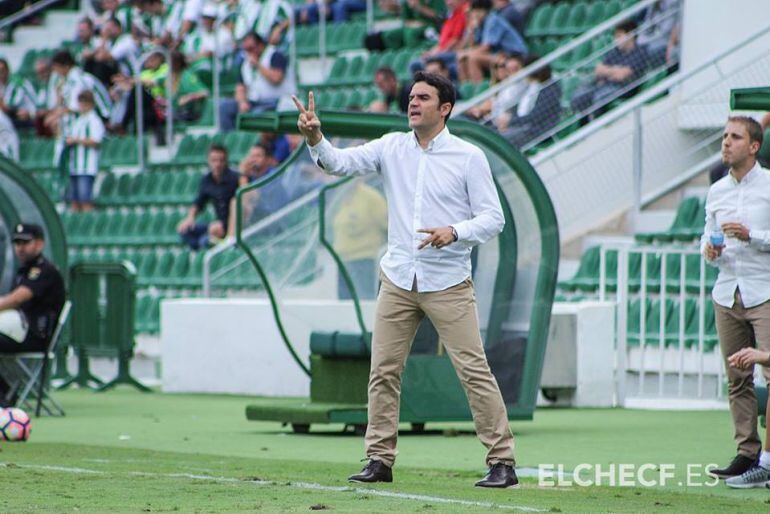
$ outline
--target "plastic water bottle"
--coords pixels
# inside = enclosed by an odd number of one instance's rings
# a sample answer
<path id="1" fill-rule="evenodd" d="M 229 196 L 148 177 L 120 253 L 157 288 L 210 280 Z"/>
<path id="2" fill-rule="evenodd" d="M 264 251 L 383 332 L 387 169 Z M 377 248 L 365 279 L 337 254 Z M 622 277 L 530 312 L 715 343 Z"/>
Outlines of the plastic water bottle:
<path id="1" fill-rule="evenodd" d="M 711 245 L 715 248 L 721 248 L 724 244 L 724 233 L 720 229 L 716 229 L 711 232 L 710 237 L 710 241 Z"/>

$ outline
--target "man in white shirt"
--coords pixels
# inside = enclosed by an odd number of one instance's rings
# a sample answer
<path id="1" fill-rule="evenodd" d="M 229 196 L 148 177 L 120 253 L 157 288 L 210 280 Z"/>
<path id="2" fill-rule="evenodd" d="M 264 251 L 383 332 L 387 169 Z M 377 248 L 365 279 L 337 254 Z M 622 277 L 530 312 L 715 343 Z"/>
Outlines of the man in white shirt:
<path id="1" fill-rule="evenodd" d="M 254 113 L 275 110 L 282 96 L 295 93 L 294 75 L 287 57 L 275 47 L 269 44 L 256 32 L 252 32 L 242 39 L 241 45 L 245 58 L 241 67 L 241 76 L 235 90 L 235 98 L 223 98 L 219 103 L 221 126 L 221 131 L 226 132 L 235 130 L 237 115 L 250 112 Z"/>
<path id="2" fill-rule="evenodd" d="M 504 218 L 487 159 L 479 148 L 449 133 L 446 123 L 455 102 L 455 90 L 450 81 L 438 75 L 418 72 L 411 90 L 408 114 L 412 132 L 388 134 L 358 147 L 337 150 L 323 137 L 311 92 L 307 110 L 294 98 L 300 111 L 298 126 L 307 141 L 312 158 L 326 173 L 334 175 L 360 175 L 377 172 L 381 175 L 388 204 L 388 249 L 380 264 L 382 284 L 377 303 L 371 350 L 371 368 L 368 392 L 368 421 L 365 443 L 368 462 L 361 473 L 351 476 L 348 480 L 359 482 L 391 482 L 396 452 L 401 374 L 419 323 L 426 314 L 431 319 L 450 357 L 468 397 L 478 437 L 488 450 L 486 462 L 490 469 L 486 477 L 475 485 L 486 487 L 509 487 L 518 483 L 514 469 L 513 439 L 501 393 L 489 367 L 480 336 L 470 261 L 471 248 L 494 237 L 503 229 Z"/>
<path id="3" fill-rule="evenodd" d="M 756 156 L 762 143 L 763 134 L 760 124 L 750 117 L 736 116 L 729 118 L 723 134 L 722 157 L 724 164 L 730 167 L 729 173 L 710 187 L 706 203 L 706 222 L 701 247 L 705 260 L 719 268 L 719 274 L 712 291 L 717 329 L 722 353 L 727 365 L 728 395 L 734 426 L 738 454 L 726 468 L 713 470 L 714 475 L 727 479 L 727 485 L 738 488 L 763 487 L 770 481 L 770 440 L 763 451 L 757 428 L 757 401 L 754 390 L 753 366 L 733 366 L 728 359 L 755 345 L 766 356 L 770 351 L 770 236 L 770 173 L 757 163 Z M 764 377 L 770 381 L 770 368 L 763 367 Z"/>

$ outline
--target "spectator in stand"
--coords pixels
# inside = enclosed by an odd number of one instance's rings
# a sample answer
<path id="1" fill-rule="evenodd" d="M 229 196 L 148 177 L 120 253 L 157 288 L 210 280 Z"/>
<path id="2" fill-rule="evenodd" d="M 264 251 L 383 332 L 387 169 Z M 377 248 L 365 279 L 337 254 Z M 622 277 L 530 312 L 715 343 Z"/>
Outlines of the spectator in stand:
<path id="1" fill-rule="evenodd" d="M 163 129 L 165 117 L 164 106 L 166 92 L 160 85 L 168 73 L 168 65 L 164 60 L 163 54 L 159 52 L 154 52 L 145 60 L 140 77 L 142 85 L 141 91 L 142 109 L 145 129 L 153 130 L 155 134 L 157 143 L 161 146 L 165 145 L 165 133 Z M 116 105 L 111 121 L 110 130 L 117 133 L 126 133 L 129 129 L 129 125 L 135 122 L 136 110 L 136 104 L 135 81 L 133 77 L 120 74 L 113 77 L 114 86 L 110 92 Z"/>
<path id="2" fill-rule="evenodd" d="M 35 62 L 34 66 L 35 76 L 32 82 L 33 87 L 35 91 L 35 107 L 34 112 L 19 111 L 19 117 L 29 117 L 34 124 L 38 135 L 50 137 L 52 134 L 45 129 L 44 125 L 44 121 L 49 112 L 49 107 L 55 97 L 55 85 L 58 80 L 52 73 L 51 58 L 38 58 Z"/>
<path id="3" fill-rule="evenodd" d="M 31 83 L 26 79 L 18 75 L 12 75 L 8 62 L 4 59 L 0 58 L 0 111 L 3 112 L 17 124 L 30 121 L 28 116 L 21 121 L 18 116 L 19 111 L 34 112 L 35 108 L 35 90 Z"/>
<path id="4" fill-rule="evenodd" d="M 176 48 L 180 46 L 189 33 L 191 33 L 194 27 L 199 23 L 204 3 L 204 0 L 178 0 L 183 3 L 183 6 L 181 27 L 180 25 L 179 31 L 172 35 L 174 39 L 172 46 Z"/>
<path id="5" fill-rule="evenodd" d="M 509 119 L 508 109 L 517 103 L 527 88 L 526 81 L 520 81 L 507 87 L 495 95 L 482 103 L 469 109 L 465 114 L 469 117 L 476 120 L 485 120 L 488 116 L 496 126 L 502 118 Z M 531 56 L 525 60 L 520 54 L 507 57 L 502 57 L 494 64 L 491 85 L 504 81 L 517 73 L 527 64 L 535 61 Z"/>
<path id="6" fill-rule="evenodd" d="M 280 51 L 274 47 L 268 46 L 263 38 L 255 33 L 250 33 L 242 40 L 241 47 L 246 56 L 241 68 L 241 76 L 235 90 L 235 98 L 222 99 L 219 106 L 222 131 L 230 131 L 235 128 L 236 118 L 239 113 L 255 113 L 274 110 L 277 106 L 281 96 L 293 93 L 294 85 L 287 57 Z"/>
<path id="7" fill-rule="evenodd" d="M 650 67 L 657 67 L 673 60 L 677 41 L 676 29 L 679 19 L 678 11 L 680 0 L 660 0 L 645 9 L 641 23 L 643 28 L 638 35 L 637 44 L 644 49 L 648 57 Z"/>
<path id="8" fill-rule="evenodd" d="M 187 68 L 184 55 L 174 50 L 171 54 L 171 71 L 170 76 L 174 107 L 173 111 L 175 120 L 186 122 L 194 121 L 201 117 L 202 102 L 208 95 L 208 90 L 193 71 Z M 165 91 L 167 76 L 161 78 L 159 86 Z M 163 104 L 167 101 L 163 95 Z"/>
<path id="9" fill-rule="evenodd" d="M 239 186 L 240 175 L 228 167 L 228 153 L 226 148 L 220 145 L 214 144 L 209 148 L 208 157 L 209 172 L 201 178 L 198 194 L 184 219 L 180 222 L 177 228 L 183 242 L 195 250 L 206 249 L 210 244 L 224 238 L 228 232 L 228 221 L 231 203 Z M 203 212 L 210 201 L 213 205 L 216 219 L 210 223 L 195 222 L 197 217 Z"/>
<path id="10" fill-rule="evenodd" d="M 72 210 L 76 212 L 83 212 L 93 210 L 93 187 L 95 178 L 99 170 L 99 148 L 105 136 L 105 128 L 101 119 L 95 111 L 95 101 L 93 92 L 86 90 L 78 93 L 79 114 L 71 128 L 66 132 L 65 143 L 67 150 L 66 158 L 70 174 L 70 187 L 69 191 Z"/>
<path id="11" fill-rule="evenodd" d="M 633 91 L 635 82 L 641 78 L 646 68 L 647 56 L 643 49 L 637 45 L 635 32 L 638 26 L 632 21 L 627 21 L 618 25 L 614 31 L 615 47 L 607 52 L 602 62 L 598 63 L 594 70 L 594 77 L 592 81 L 579 87 L 574 94 L 571 103 L 574 112 L 579 113 L 608 104 L 612 100 Z M 602 111 L 598 110 L 588 117 L 593 117 Z"/>
<path id="12" fill-rule="evenodd" d="M 278 134 L 270 132 L 262 132 L 260 135 L 260 143 L 267 148 L 267 152 L 272 163 L 272 166 L 276 166 L 285 160 L 291 154 L 292 150 L 289 138 L 284 134 Z"/>
<path id="13" fill-rule="evenodd" d="M 19 159 L 19 140 L 14 125 L 8 116 L 0 110 L 0 155 L 17 162 Z"/>
<path id="14" fill-rule="evenodd" d="M 509 0 L 492 0 L 492 4 L 494 12 L 507 21 L 519 34 L 523 34 L 525 31 L 526 19 L 519 10 L 516 5 Z"/>
<path id="15" fill-rule="evenodd" d="M 124 17 L 118 13 L 121 6 L 119 0 L 101 0 L 100 4 L 101 12 L 93 18 L 94 27 L 97 32 L 101 30 L 102 27 L 108 19 Z"/>
<path id="16" fill-rule="evenodd" d="M 417 46 L 431 35 L 435 38 L 436 33 L 440 28 L 446 16 L 446 7 L 445 0 L 407 0 L 401 8 L 402 25 L 396 28 L 375 32 L 365 37 L 364 44 L 369 51 L 382 51 L 388 49 L 398 49 L 405 46 L 410 47 Z"/>
<path id="17" fill-rule="evenodd" d="M 348 21 L 350 19 L 350 15 L 354 13 L 366 11 L 367 5 L 366 0 L 334 0 L 330 6 L 333 23 L 340 23 Z"/>
<path id="18" fill-rule="evenodd" d="M 49 97 L 49 112 L 44 122 L 46 127 L 54 134 L 60 134 L 60 122 L 67 122 L 68 115 L 79 112 L 79 105 L 78 96 L 82 91 L 89 90 L 94 93 L 96 111 L 102 119 L 108 119 L 110 115 L 111 105 L 109 93 L 98 79 L 77 67 L 73 58 L 69 51 L 63 50 L 57 52 L 52 58 L 52 70 L 56 78 L 56 83 Z"/>
<path id="19" fill-rule="evenodd" d="M 244 186 L 254 182 L 260 178 L 270 173 L 273 169 L 273 161 L 268 146 L 261 142 L 252 146 L 249 152 L 239 164 L 240 177 L 239 180 L 239 186 Z"/>
<path id="20" fill-rule="evenodd" d="M 78 61 L 82 62 L 82 51 L 94 48 L 96 41 L 96 33 L 93 21 L 88 17 L 84 17 L 78 21 L 76 29 L 76 36 L 73 41 L 74 45 L 73 46 L 75 51 L 73 56 Z"/>
<path id="21" fill-rule="evenodd" d="M 375 71 L 374 80 L 375 84 L 384 97 L 371 103 L 369 107 L 369 112 L 378 112 L 382 113 L 386 112 L 395 111 L 406 113 L 408 109 L 410 89 L 409 84 L 399 82 L 395 73 L 390 67 L 381 67 Z"/>
<path id="22" fill-rule="evenodd" d="M 249 191 L 243 196 L 242 218 L 251 223 L 263 217 L 280 208 L 287 200 L 281 184 L 282 179 L 278 178 L 259 188 Z M 239 165 L 240 174 L 239 185 L 242 187 L 266 177 L 275 172 L 271 155 L 267 146 L 262 143 L 257 143 L 251 147 L 249 152 Z M 236 211 L 234 201 L 231 210 L 228 237 L 235 237 L 235 219 Z"/>
<path id="23" fill-rule="evenodd" d="M 559 121 L 561 117 L 561 87 L 559 81 L 551 81 L 551 68 L 546 64 L 532 72 L 525 80 L 527 86 L 516 105 L 494 120 L 496 127 L 507 140 L 513 145 L 520 148 L 537 137 L 554 127 Z"/>
<path id="24" fill-rule="evenodd" d="M 412 74 L 422 69 L 427 59 L 435 58 L 442 59 L 449 70 L 452 80 L 457 81 L 457 73 L 455 52 L 461 48 L 467 23 L 467 12 L 470 5 L 468 1 L 460 0 L 444 0 L 449 15 L 442 25 L 437 44 L 422 54 L 421 59 L 410 63 L 410 70 Z"/>
<path id="25" fill-rule="evenodd" d="M 205 4 L 201 14 L 201 22 L 189 36 L 184 41 L 183 50 L 192 70 L 212 70 L 211 60 L 216 50 L 218 59 L 223 59 L 234 52 L 235 46 L 232 36 L 227 27 L 223 25 L 216 31 L 215 27 L 218 14 L 218 7 L 214 4 Z"/>
<path id="26" fill-rule="evenodd" d="M 458 52 L 457 57 L 460 82 L 469 81 L 478 83 L 484 80 L 485 73 L 499 58 L 499 53 L 527 55 L 528 48 L 521 35 L 504 19 L 492 10 L 491 0 L 474 0 L 471 4 L 469 21 L 465 33 L 472 32 L 474 44 Z"/>
<path id="27" fill-rule="evenodd" d="M 162 0 L 139 0 L 138 5 L 139 16 L 132 20 L 133 24 L 131 32 L 146 45 L 159 46 L 168 46 L 169 41 L 165 30 L 165 22 L 164 17 L 166 9 Z"/>
<path id="28" fill-rule="evenodd" d="M 110 87 L 112 77 L 119 72 L 126 74 L 131 74 L 131 61 L 138 56 L 139 48 L 132 35 L 124 33 L 121 23 L 114 17 L 105 22 L 100 31 L 100 37 L 92 49 L 84 49 L 81 54 L 84 70 L 98 78 L 106 87 Z"/>
<path id="29" fill-rule="evenodd" d="M 295 6 L 295 24 L 316 24 L 319 20 L 319 8 L 317 0 L 307 0 L 304 4 Z M 331 11 L 330 5 L 332 0 L 326 0 L 324 3 L 324 18 L 328 21 Z"/>

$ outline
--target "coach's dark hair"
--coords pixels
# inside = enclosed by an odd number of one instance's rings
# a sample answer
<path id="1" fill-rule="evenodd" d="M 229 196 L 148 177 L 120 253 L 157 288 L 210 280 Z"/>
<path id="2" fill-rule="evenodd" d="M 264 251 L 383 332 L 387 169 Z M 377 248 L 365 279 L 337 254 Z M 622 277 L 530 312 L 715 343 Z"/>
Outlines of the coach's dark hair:
<path id="1" fill-rule="evenodd" d="M 439 101 L 439 107 L 446 103 L 450 103 L 451 105 L 449 113 L 445 116 L 444 121 L 447 121 L 456 102 L 456 91 L 454 86 L 450 80 L 440 75 L 432 73 L 428 73 L 423 71 L 418 71 L 413 78 L 414 83 L 423 82 L 437 89 Z"/>
<path id="2" fill-rule="evenodd" d="M 72 67 L 76 65 L 75 61 L 71 53 L 67 50 L 61 50 L 56 52 L 53 56 L 51 60 L 52 64 L 60 65 L 63 66 Z"/>
<path id="3" fill-rule="evenodd" d="M 742 124 L 746 129 L 749 136 L 750 142 L 757 142 L 761 148 L 763 141 L 763 131 L 761 125 L 753 118 L 748 116 L 744 116 L 729 116 L 727 122 L 733 122 Z"/>
<path id="4" fill-rule="evenodd" d="M 475 9 L 479 9 L 488 11 L 492 11 L 492 4 L 491 0 L 472 0 L 471 5 L 471 10 Z"/>
<path id="5" fill-rule="evenodd" d="M 615 26 L 614 31 L 621 31 L 627 34 L 632 34 L 636 30 L 638 26 L 636 22 L 632 20 L 629 20 L 622 22 Z"/>
<path id="6" fill-rule="evenodd" d="M 213 152 L 219 152 L 223 153 L 227 158 L 228 154 L 228 151 L 226 147 L 220 144 L 216 143 L 212 144 L 211 144 L 208 150 L 209 154 Z"/>

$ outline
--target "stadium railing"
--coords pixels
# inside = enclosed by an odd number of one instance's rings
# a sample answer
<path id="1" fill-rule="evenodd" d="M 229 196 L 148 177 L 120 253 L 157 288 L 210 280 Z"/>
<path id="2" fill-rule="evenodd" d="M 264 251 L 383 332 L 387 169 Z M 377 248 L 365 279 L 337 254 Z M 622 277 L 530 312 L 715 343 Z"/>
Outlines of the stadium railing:
<path id="1" fill-rule="evenodd" d="M 770 36 L 770 25 L 740 40 L 715 56 L 685 72 L 680 71 L 647 89 L 605 115 L 534 155 L 530 161 L 541 172 L 552 195 L 556 195 L 562 236 L 564 240 L 570 240 L 626 212 L 635 212 L 690 180 L 707 168 L 718 162 L 722 129 L 729 113 L 727 102 L 732 88 L 762 86 L 770 82 L 770 54 L 765 53 L 755 57 L 747 49 L 756 48 Z M 591 137 L 602 131 L 601 142 Z M 591 152 L 587 150 L 589 142 L 593 145 Z"/>
<path id="2" fill-rule="evenodd" d="M 619 405 L 626 405 L 629 399 L 676 399 L 720 402 L 725 399 L 723 362 L 719 351 L 714 322 L 714 313 L 709 294 L 715 277 L 702 257 L 697 246 L 614 244 L 602 244 L 599 250 L 599 280 L 598 297 L 600 301 L 614 300 L 616 304 L 616 392 Z"/>

